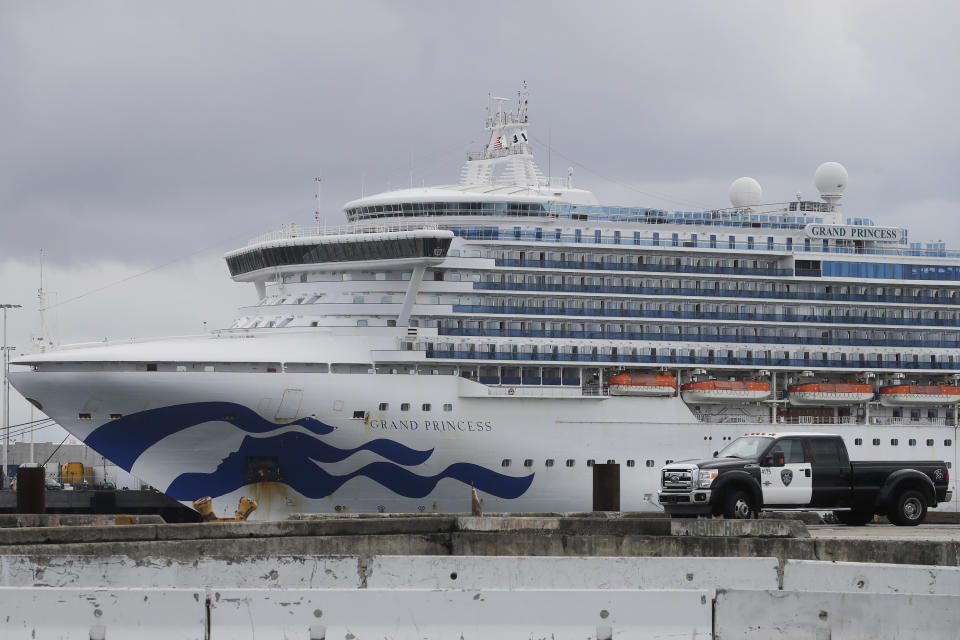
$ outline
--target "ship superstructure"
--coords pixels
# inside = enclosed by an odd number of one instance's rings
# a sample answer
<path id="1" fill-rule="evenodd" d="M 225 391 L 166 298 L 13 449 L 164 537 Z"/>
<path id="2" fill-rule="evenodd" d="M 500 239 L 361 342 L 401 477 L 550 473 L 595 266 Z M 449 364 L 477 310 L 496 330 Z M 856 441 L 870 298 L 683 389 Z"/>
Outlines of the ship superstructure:
<path id="1" fill-rule="evenodd" d="M 524 91 L 514 112 L 495 97 L 486 122 L 485 149 L 469 156 L 458 184 L 391 191 L 348 202 L 345 227 L 287 226 L 225 255 L 232 279 L 255 284 L 256 297 L 230 328 L 205 336 L 67 349 L 18 359 L 13 384 L 62 425 L 109 458 L 185 502 L 209 494 L 230 507 L 238 495 L 253 495 L 269 505 L 261 514 L 317 510 L 468 511 L 471 484 L 494 510 L 588 510 L 592 464 L 620 464 L 624 509 L 656 509 L 657 469 L 671 458 L 707 455 L 743 432 L 770 432 L 798 422 L 841 433 L 856 458 L 956 460 L 957 407 L 960 394 L 960 252 L 908 243 L 907 230 L 843 216 L 840 201 L 848 180 L 844 167 L 826 162 L 814 174 L 821 199 L 764 204 L 758 182 L 743 177 L 730 186 L 731 207 L 700 211 L 605 206 L 567 177 L 545 178 L 534 163 Z"/>

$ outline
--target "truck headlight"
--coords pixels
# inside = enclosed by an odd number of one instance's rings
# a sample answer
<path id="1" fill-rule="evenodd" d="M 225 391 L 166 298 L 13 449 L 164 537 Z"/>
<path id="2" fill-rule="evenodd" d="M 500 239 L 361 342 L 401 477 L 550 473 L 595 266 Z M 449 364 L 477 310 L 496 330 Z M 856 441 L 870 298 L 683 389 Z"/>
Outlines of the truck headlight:
<path id="1" fill-rule="evenodd" d="M 709 488 L 714 480 L 718 475 L 718 469 L 710 469 L 708 470 L 701 470 L 699 473 L 699 478 L 698 487 L 704 489 Z"/>

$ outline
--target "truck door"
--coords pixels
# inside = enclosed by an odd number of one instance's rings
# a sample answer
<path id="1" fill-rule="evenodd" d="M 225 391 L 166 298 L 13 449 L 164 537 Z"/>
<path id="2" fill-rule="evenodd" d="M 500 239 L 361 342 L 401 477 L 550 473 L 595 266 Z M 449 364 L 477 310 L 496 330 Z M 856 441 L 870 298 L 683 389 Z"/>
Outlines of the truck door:
<path id="1" fill-rule="evenodd" d="M 812 506 L 849 506 L 852 490 L 851 479 L 851 469 L 845 447 L 840 438 L 823 438 L 808 438 L 809 451 L 812 457 L 813 479 L 813 489 Z"/>
<path id="2" fill-rule="evenodd" d="M 766 461 L 761 469 L 761 484 L 764 506 L 804 506 L 810 503 L 812 495 L 812 475 L 811 464 L 807 457 L 802 440 L 798 438 L 783 438 L 772 447 L 765 458 L 772 458 L 775 464 L 782 455 L 784 466 L 767 466 Z"/>

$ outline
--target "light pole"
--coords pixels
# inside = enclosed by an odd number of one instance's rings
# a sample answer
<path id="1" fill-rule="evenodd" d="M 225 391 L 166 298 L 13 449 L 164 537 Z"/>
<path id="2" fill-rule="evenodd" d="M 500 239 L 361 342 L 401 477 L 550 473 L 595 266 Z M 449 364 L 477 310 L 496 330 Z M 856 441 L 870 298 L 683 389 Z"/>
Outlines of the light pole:
<path id="1" fill-rule="evenodd" d="M 9 354 L 6 335 L 7 317 L 7 313 L 8 309 L 16 309 L 21 308 L 21 305 L 4 303 L 0 305 L 3 311 L 3 333 L 2 337 L 3 345 L 3 398 L 4 402 L 3 413 L 3 438 L 2 467 L 2 489 L 9 489 L 8 470 L 9 425 L 9 384 L 8 380 L 9 358 Z"/>

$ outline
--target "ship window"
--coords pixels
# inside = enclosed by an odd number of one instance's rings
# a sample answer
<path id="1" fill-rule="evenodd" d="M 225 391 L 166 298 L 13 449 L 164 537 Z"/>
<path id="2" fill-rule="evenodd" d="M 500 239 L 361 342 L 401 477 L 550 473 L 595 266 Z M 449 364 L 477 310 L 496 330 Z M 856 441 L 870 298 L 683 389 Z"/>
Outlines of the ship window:
<path id="1" fill-rule="evenodd" d="M 510 466 L 511 462 L 511 459 L 503 459 L 501 463 L 501 466 L 505 468 Z"/>
<path id="2" fill-rule="evenodd" d="M 364 297 L 361 295 L 357 295 L 353 296 L 352 300 L 354 304 L 359 304 L 364 302 Z"/>
<path id="3" fill-rule="evenodd" d="M 355 410 L 353 413 L 353 419 L 364 419 L 366 413 L 362 410 Z"/>
<path id="4" fill-rule="evenodd" d="M 316 327 L 318 326 L 318 322 L 316 321 L 312 321 L 310 324 L 311 327 Z"/>
<path id="5" fill-rule="evenodd" d="M 667 459 L 664 463 L 668 465 L 671 464 L 675 461 L 672 459 Z"/>
<path id="6" fill-rule="evenodd" d="M 950 439 L 945 439 L 944 442 L 944 446 L 948 446 L 946 447 L 952 446 L 952 440 Z"/>
<path id="7" fill-rule="evenodd" d="M 626 463 L 627 467 L 635 467 L 635 460 L 631 459 L 628 459 Z"/>
<path id="8" fill-rule="evenodd" d="M 480 282 L 481 280 L 481 275 L 479 274 L 471 274 L 471 281 L 476 282 Z"/>
<path id="9" fill-rule="evenodd" d="M 898 444 L 898 439 L 894 438 L 890 440 L 890 444 L 893 446 L 897 446 Z"/>
<path id="10" fill-rule="evenodd" d="M 880 439 L 876 438 L 872 440 L 872 444 L 875 446 L 879 446 L 880 444 Z"/>
<path id="11" fill-rule="evenodd" d="M 607 462 L 608 465 L 612 465 L 616 464 L 616 461 L 611 459 L 608 459 Z"/>
<path id="12" fill-rule="evenodd" d="M 367 327 L 369 322 L 365 319 L 360 319 L 362 320 L 357 320 L 356 326 L 361 327 Z"/>
<path id="13" fill-rule="evenodd" d="M 854 444 L 857 446 L 859 446 L 863 444 L 863 442 L 862 438 L 857 438 L 854 440 Z"/>
<path id="14" fill-rule="evenodd" d="M 573 459 L 567 459 L 565 464 L 566 464 L 567 467 L 574 467 L 575 465 L 575 460 Z"/>
<path id="15" fill-rule="evenodd" d="M 590 467 L 594 466 L 595 462 L 595 460 L 593 459 L 588 459 L 586 464 L 587 464 L 588 467 Z"/>
<path id="16" fill-rule="evenodd" d="M 547 459 L 545 462 L 545 466 L 548 467 L 550 467 L 554 466 L 554 460 L 552 459 Z"/>
<path id="17" fill-rule="evenodd" d="M 385 304 L 389 304 L 392 303 L 392 297 L 390 296 L 381 296 L 380 302 Z"/>
<path id="18" fill-rule="evenodd" d="M 908 446 L 916 446 L 916 439 L 909 439 L 908 442 Z"/>
<path id="19" fill-rule="evenodd" d="M 155 363 L 149 363 L 147 364 L 146 365 L 146 371 L 150 372 L 153 371 L 153 372 L 157 371 L 157 364 Z"/>
<path id="20" fill-rule="evenodd" d="M 388 319 L 387 322 L 387 327 L 395 327 L 396 325 L 396 320 L 392 319 Z"/>
<path id="21" fill-rule="evenodd" d="M 390 403 L 383 402 L 379 403 L 378 410 L 380 411 L 384 411 L 388 410 L 389 404 Z"/>
<path id="22" fill-rule="evenodd" d="M 78 419 L 83 420 L 91 420 L 93 416 L 89 413 L 79 413 L 78 415 Z"/>
<path id="23" fill-rule="evenodd" d="M 386 273 L 384 272 L 378 272 L 376 273 L 375 274 L 375 279 L 378 280 L 383 281 L 381 280 L 386 280 Z"/>
<path id="24" fill-rule="evenodd" d="M 347 281 L 349 281 L 353 279 L 353 275 L 350 273 L 343 273 L 342 276 L 342 280 Z"/>
<path id="25" fill-rule="evenodd" d="M 932 439 L 927 439 L 926 442 L 926 446 L 934 446 L 934 440 Z"/>
<path id="26" fill-rule="evenodd" d="M 429 403 L 426 403 L 422 404 L 422 410 L 425 411 L 431 411 L 431 406 L 433 406 Z"/>
<path id="27" fill-rule="evenodd" d="M 212 365 L 205 365 L 203 369 L 204 372 L 214 372 L 216 368 Z"/>
<path id="28" fill-rule="evenodd" d="M 402 272 L 401 275 L 401 280 L 402 280 L 406 281 L 411 279 L 412 273 L 410 272 Z"/>
<path id="29" fill-rule="evenodd" d="M 654 467 L 655 465 L 655 461 L 649 459 L 645 461 L 645 466 L 648 467 Z"/>
<path id="30" fill-rule="evenodd" d="M 401 406 L 401 411 L 409 411 L 410 408 L 410 404 L 408 403 L 402 403 Z"/>
<path id="31" fill-rule="evenodd" d="M 175 369 L 177 373 L 178 372 L 186 372 L 188 368 L 184 365 L 176 365 Z"/>
<path id="32" fill-rule="evenodd" d="M 123 414 L 117 413 L 111 413 L 110 415 L 110 419 L 115 420 L 123 417 Z"/>
<path id="33" fill-rule="evenodd" d="M 532 467 L 533 465 L 533 460 L 531 459 L 525 459 L 524 462 L 524 467 Z"/>
<path id="34" fill-rule="evenodd" d="M 430 304 L 440 304 L 440 300 L 439 296 L 430 296 L 429 300 Z"/>
<path id="35" fill-rule="evenodd" d="M 448 403 L 447 403 L 443 405 L 443 411 L 448 412 L 452 411 L 452 404 Z"/>

